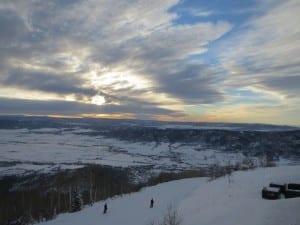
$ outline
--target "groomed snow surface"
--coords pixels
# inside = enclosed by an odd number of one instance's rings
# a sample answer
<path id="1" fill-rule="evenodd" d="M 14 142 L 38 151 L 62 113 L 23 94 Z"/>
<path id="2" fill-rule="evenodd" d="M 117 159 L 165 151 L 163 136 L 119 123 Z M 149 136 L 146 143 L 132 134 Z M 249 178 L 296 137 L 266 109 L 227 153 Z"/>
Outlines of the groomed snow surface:
<path id="1" fill-rule="evenodd" d="M 266 200 L 261 198 L 261 189 L 266 186 L 271 182 L 279 183 L 300 182 L 300 166 L 281 166 L 283 167 L 263 168 L 250 171 L 241 171 L 233 173 L 229 181 L 229 177 L 224 177 L 211 181 L 206 178 L 195 178 L 169 182 L 150 187 L 144 188 L 140 192 L 122 196 L 107 200 L 108 208 L 108 214 L 102 214 L 104 202 L 99 202 L 76 213 L 68 213 L 59 215 L 55 220 L 44 222 L 43 225 L 148 225 L 153 220 L 157 225 L 166 211 L 167 207 L 171 205 L 177 209 L 183 220 L 182 225 L 300 225 L 300 198 L 273 200 Z M 154 209 L 149 207 L 151 198 L 154 198 Z"/>

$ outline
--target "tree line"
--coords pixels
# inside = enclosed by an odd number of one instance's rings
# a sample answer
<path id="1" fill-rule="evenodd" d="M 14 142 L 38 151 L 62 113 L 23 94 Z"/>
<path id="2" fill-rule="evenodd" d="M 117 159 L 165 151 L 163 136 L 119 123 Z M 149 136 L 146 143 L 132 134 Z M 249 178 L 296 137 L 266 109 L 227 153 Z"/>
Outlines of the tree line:
<path id="1" fill-rule="evenodd" d="M 129 169 L 108 167 L 104 166 L 92 165 L 83 168 L 72 170 L 67 170 L 50 175 L 42 174 L 29 175 L 21 177 L 15 176 L 11 176 L 5 177 L 0 180 L 0 224 L 7 225 L 23 225 L 53 219 L 59 213 L 79 211 L 84 205 L 91 205 L 95 202 L 117 195 L 128 193 L 137 190 L 140 186 L 131 184 L 129 177 Z"/>

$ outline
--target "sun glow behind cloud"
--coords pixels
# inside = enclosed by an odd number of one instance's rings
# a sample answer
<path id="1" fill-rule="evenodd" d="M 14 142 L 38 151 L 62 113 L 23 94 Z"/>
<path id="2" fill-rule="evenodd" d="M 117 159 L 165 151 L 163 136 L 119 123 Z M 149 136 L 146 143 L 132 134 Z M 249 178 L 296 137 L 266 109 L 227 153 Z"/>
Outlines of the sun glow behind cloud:
<path id="1" fill-rule="evenodd" d="M 91 103 L 94 104 L 99 105 L 103 105 L 105 102 L 105 98 L 102 96 L 94 96 L 93 98 L 92 96 Z"/>
<path id="2" fill-rule="evenodd" d="M 91 73 L 90 79 L 91 85 L 95 87 L 95 88 L 108 87 L 115 91 L 123 89 L 129 89 L 136 90 L 145 89 L 150 86 L 150 81 L 148 81 L 142 77 L 136 76 L 138 75 L 134 75 L 129 71 L 123 70 L 118 72 L 110 71 L 105 71 L 105 70 L 99 74 L 97 72 L 93 71 Z"/>
<path id="3" fill-rule="evenodd" d="M 299 112 L 300 31 L 298 25 L 300 21 L 299 14 L 300 4 L 298 0 L 276 1 L 251 1 L 235 3 L 229 0 L 216 4 L 212 1 L 196 0 L 136 1 L 101 1 L 97 0 L 83 1 L 77 0 L 71 1 L 38 0 L 34 1 L 0 1 L 0 113 L 12 113 L 11 109 L 20 114 L 70 115 L 149 119 L 206 121 L 257 122 L 300 124 L 295 115 Z M 17 112 L 16 103 L 20 106 Z M 63 107 L 64 101 L 68 107 Z"/>

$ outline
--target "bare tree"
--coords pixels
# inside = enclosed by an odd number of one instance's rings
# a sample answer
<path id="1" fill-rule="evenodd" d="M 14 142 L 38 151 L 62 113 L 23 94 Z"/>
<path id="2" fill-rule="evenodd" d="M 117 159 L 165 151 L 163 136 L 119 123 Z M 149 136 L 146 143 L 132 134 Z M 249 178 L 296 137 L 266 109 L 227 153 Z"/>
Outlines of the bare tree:
<path id="1" fill-rule="evenodd" d="M 170 205 L 169 207 L 168 205 L 167 211 L 163 218 L 163 221 L 159 224 L 162 225 L 181 225 L 183 220 L 182 219 L 177 210 L 174 206 Z"/>
<path id="2" fill-rule="evenodd" d="M 183 224 L 183 220 L 181 216 L 179 214 L 177 210 L 174 206 L 170 205 L 169 205 L 165 214 L 163 217 L 162 221 L 157 224 L 160 225 L 181 225 Z M 156 224 L 153 219 L 151 221 L 146 224 L 149 225 L 154 225 Z"/>
<path id="3" fill-rule="evenodd" d="M 149 223 L 146 224 L 148 225 L 155 225 L 155 223 L 152 219 Z"/>

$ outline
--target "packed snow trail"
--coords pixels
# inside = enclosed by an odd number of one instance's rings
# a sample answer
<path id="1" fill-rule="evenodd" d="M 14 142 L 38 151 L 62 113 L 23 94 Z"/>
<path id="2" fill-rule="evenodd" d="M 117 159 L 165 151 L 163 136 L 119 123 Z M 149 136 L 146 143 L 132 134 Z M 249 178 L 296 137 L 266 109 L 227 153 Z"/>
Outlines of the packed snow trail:
<path id="1" fill-rule="evenodd" d="M 181 214 L 184 215 L 185 221 L 184 225 L 194 225 L 198 224 L 209 225 L 237 225 L 241 224 L 246 225 L 300 225 L 300 198 L 291 199 L 267 200 L 261 198 L 261 191 L 264 186 L 268 186 L 270 182 L 283 183 L 295 182 L 300 183 L 300 166 L 293 167 L 284 167 L 262 168 L 251 171 L 240 171 L 233 174 L 231 184 L 226 176 L 213 181 L 202 184 L 197 190 L 192 193 L 190 197 L 183 200 L 179 206 Z"/>
<path id="2" fill-rule="evenodd" d="M 266 186 L 271 182 L 285 183 L 286 182 L 296 182 L 300 183 L 300 166 L 286 167 L 262 168 L 251 171 L 242 171 L 233 173 L 230 183 L 228 177 L 224 177 L 211 181 L 207 181 L 207 178 L 201 178 L 187 179 L 169 182 L 142 189 L 140 192 L 114 198 L 107 201 L 108 205 L 108 210 L 107 214 L 102 214 L 103 210 L 104 202 L 100 202 L 91 207 L 87 207 L 81 212 L 61 214 L 54 220 L 43 223 L 43 225 L 147 225 L 151 221 L 158 223 L 169 205 L 177 206 L 179 213 L 183 219 L 183 225 L 284 225 L 300 225 L 300 198 L 275 200 L 265 200 L 261 198 L 261 189 Z M 150 201 L 152 197 L 154 200 L 154 207 L 150 209 Z"/>
<path id="3" fill-rule="evenodd" d="M 142 189 L 140 192 L 134 193 L 111 199 L 104 202 L 100 202 L 95 204 L 91 207 L 87 207 L 81 211 L 76 213 L 68 213 L 59 215 L 56 219 L 45 223 L 48 225 L 143 225 L 149 224 L 150 221 L 160 219 L 168 206 L 171 204 L 177 206 L 183 198 L 187 198 L 189 193 L 191 193 L 202 184 L 206 183 L 207 178 L 196 178 L 194 179 L 186 179 L 178 181 L 161 184 L 155 186 Z M 107 214 L 103 214 L 103 208 L 105 202 L 107 202 L 108 209 Z M 150 209 L 150 201 L 152 197 L 154 200 L 154 207 Z"/>

